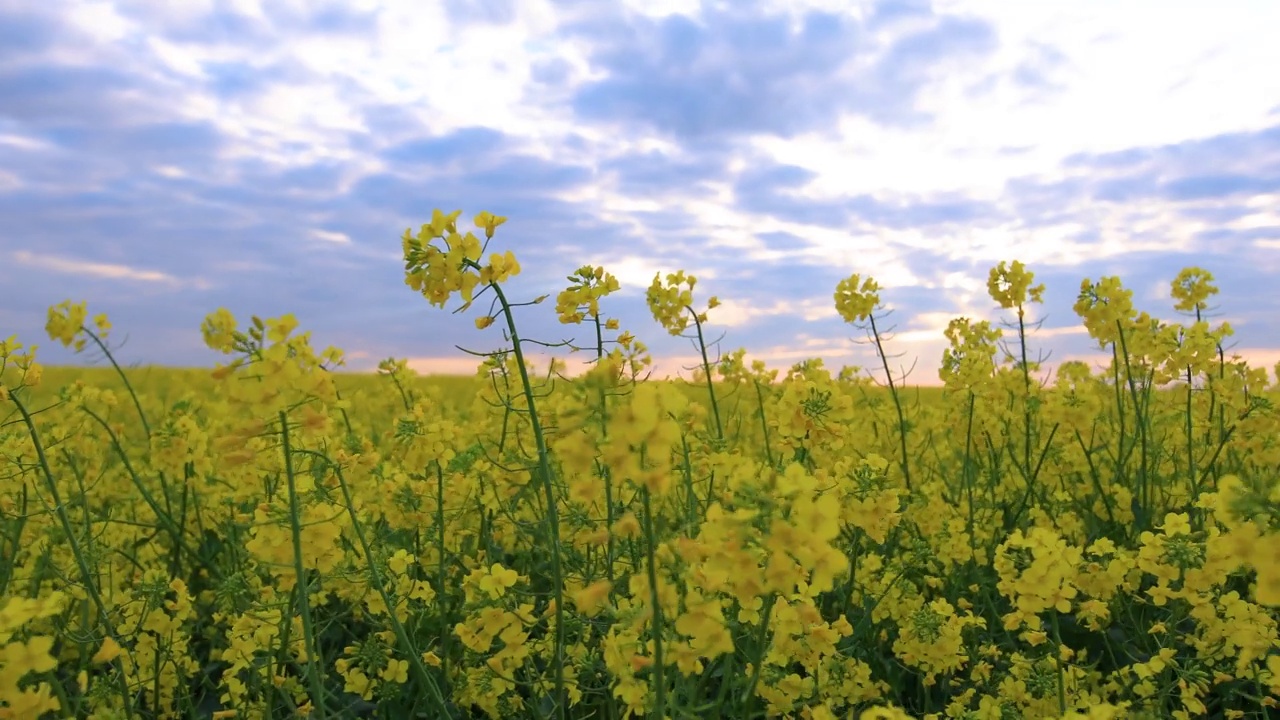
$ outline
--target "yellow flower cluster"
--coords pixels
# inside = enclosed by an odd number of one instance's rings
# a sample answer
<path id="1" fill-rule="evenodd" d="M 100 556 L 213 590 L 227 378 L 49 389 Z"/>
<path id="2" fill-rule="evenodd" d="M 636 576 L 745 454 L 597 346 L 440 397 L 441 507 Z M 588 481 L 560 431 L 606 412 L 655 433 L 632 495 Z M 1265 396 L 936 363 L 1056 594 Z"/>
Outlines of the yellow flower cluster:
<path id="1" fill-rule="evenodd" d="M 989 382 L 996 369 L 995 356 L 1002 333 L 998 328 L 993 328 L 988 321 L 973 321 L 968 318 L 961 317 L 950 321 L 944 333 L 951 346 L 943 353 L 939 376 L 949 390 L 973 390 Z"/>
<path id="2" fill-rule="evenodd" d="M 1045 286 L 1041 284 L 1033 286 L 1034 274 L 1026 269 L 1025 265 L 1019 261 L 1013 261 L 1011 265 L 1003 261 L 990 270 L 987 286 L 990 296 L 1004 309 L 1018 308 L 1021 315 L 1021 307 L 1029 302 L 1042 303 Z"/>
<path id="3" fill-rule="evenodd" d="M 1004 617 L 1004 627 L 1010 631 L 1029 626 L 1039 631 L 1039 614 L 1052 610 L 1065 615 L 1071 612 L 1078 590 L 1074 582 L 1077 569 L 1083 562 L 1083 553 L 1079 548 L 1071 546 L 1051 529 L 1036 526 L 1025 535 L 1018 529 L 997 548 L 993 566 L 1002 578 L 996 587 L 1013 603 L 1014 610 Z"/>
<path id="4" fill-rule="evenodd" d="M 65 347 L 74 345 L 77 352 L 84 348 L 86 341 L 82 334 L 87 318 L 87 310 L 85 302 L 75 303 L 66 301 L 49 309 L 46 331 L 50 338 L 59 342 Z"/>
<path id="5" fill-rule="evenodd" d="M 1114 276 L 1106 276 L 1096 282 L 1086 279 L 1082 281 L 1078 298 L 1073 307 L 1075 311 L 1082 319 L 1090 335 L 1103 347 L 1119 338 L 1118 332 L 1128 323 L 1133 323 L 1134 308 L 1132 304 L 1132 291 L 1123 287 L 1121 279 Z"/>
<path id="6" fill-rule="evenodd" d="M 854 274 L 838 283 L 834 296 L 835 309 L 845 321 L 851 323 L 867 320 L 878 307 L 880 303 L 880 285 L 871 277 L 863 278 L 858 274 Z"/>
<path id="7" fill-rule="evenodd" d="M 587 317 L 598 320 L 600 316 L 600 299 L 619 290 L 620 285 L 616 277 L 606 272 L 602 266 L 583 266 L 567 279 L 572 284 L 557 295 L 556 311 L 562 324 L 579 324 Z M 615 320 L 609 329 L 616 329 L 617 324 Z"/>
<path id="8" fill-rule="evenodd" d="M 485 248 L 472 232 L 462 235 L 457 232 L 456 222 L 461 210 L 445 215 L 436 209 L 430 223 L 423 224 L 415 237 L 407 228 L 402 238 L 402 250 L 405 262 L 405 281 L 407 285 L 427 298 L 432 305 L 443 307 L 456 292 L 468 306 L 472 302 L 477 287 L 501 284 L 521 271 L 520 265 L 511 251 L 491 254 L 487 265 L 479 265 Z M 486 240 L 493 238 L 495 228 L 505 222 L 506 218 L 481 211 L 473 220 L 475 227 L 484 229 Z M 433 244 L 437 240 L 443 240 L 444 249 Z"/>
<path id="9" fill-rule="evenodd" d="M 662 277 L 661 273 L 656 274 L 653 281 L 646 292 L 646 301 L 655 320 L 672 335 L 679 335 L 687 329 L 691 320 L 700 326 L 708 321 L 708 311 L 721 305 L 719 299 L 714 296 L 709 298 L 706 310 L 699 312 L 694 309 L 692 292 L 698 279 L 682 270 Z"/>
<path id="10" fill-rule="evenodd" d="M 28 682 L 55 669 L 59 663 L 53 653 L 55 638 L 48 634 L 29 633 L 25 631 L 29 623 L 61 615 L 65 607 L 67 598 L 62 593 L 52 592 L 42 597 L 34 598 L 8 597 L 0 610 L 0 706 L 0 714 L 7 717 L 22 718 L 36 718 L 63 709 L 59 699 L 54 696 L 53 687 L 46 679 Z"/>

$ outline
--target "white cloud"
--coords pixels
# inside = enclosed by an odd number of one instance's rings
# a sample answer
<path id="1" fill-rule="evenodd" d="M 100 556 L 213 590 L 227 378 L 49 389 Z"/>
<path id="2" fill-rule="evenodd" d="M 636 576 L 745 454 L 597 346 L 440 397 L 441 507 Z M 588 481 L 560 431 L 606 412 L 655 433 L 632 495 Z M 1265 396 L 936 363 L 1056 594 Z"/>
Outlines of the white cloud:
<path id="1" fill-rule="evenodd" d="M 55 149 L 53 144 L 37 138 L 14 134 L 0 134 L 0 145 L 14 148 L 26 151 L 45 151 Z"/>
<path id="2" fill-rule="evenodd" d="M 324 230 L 320 229 L 313 229 L 310 233 L 311 236 L 320 240 L 330 243 L 347 245 L 351 243 L 350 237 L 344 233 Z"/>
<path id="3" fill-rule="evenodd" d="M 101 1 L 75 3 L 75 7 L 64 10 L 64 17 L 79 31 L 100 42 L 107 43 L 118 41 L 126 37 L 134 28 L 134 24 L 117 12 L 113 3 Z"/>
<path id="4" fill-rule="evenodd" d="M 744 296 L 737 295 L 728 297 L 720 295 L 721 304 L 709 312 L 710 321 L 715 327 L 730 328 L 744 327 L 758 319 L 782 316 L 794 316 L 809 322 L 832 318 L 838 316 L 830 299 L 784 299 L 763 303 Z"/>
<path id="5" fill-rule="evenodd" d="M 26 265 L 45 269 L 60 273 L 89 276 L 115 280 L 123 280 L 162 284 L 174 287 L 185 285 L 198 287 L 205 284 L 201 281 L 184 281 L 172 275 L 163 272 L 132 267 L 127 265 L 93 262 L 46 255 L 40 255 L 21 250 L 12 252 L 11 256 L 16 262 Z"/>
<path id="6" fill-rule="evenodd" d="M 208 59 L 190 45 L 182 45 L 167 41 L 163 37 L 147 37 L 146 43 L 153 54 L 169 69 L 193 79 L 203 80 L 208 77 L 204 70 L 201 62 Z"/>
<path id="7" fill-rule="evenodd" d="M 1077 152 L 1102 152 L 1171 143 L 1223 133 L 1264 128 L 1280 91 L 1280 74 L 1259 73 L 1256 68 L 1280 66 L 1280 43 L 1273 42 L 1273 28 L 1280 25 L 1280 4 L 1265 2 L 1221 3 L 1209 14 L 1199 3 L 1116 2 L 1007 2 L 1003 0 L 946 0 L 940 9 L 975 14 L 996 24 L 1002 48 L 984 63 L 960 68 L 925 93 L 924 102 L 940 119 L 929 128 L 904 130 L 883 127 L 858 117 L 842 119 L 838 139 L 822 139 L 815 134 L 795 139 L 763 138 L 756 142 L 779 159 L 822 172 L 814 184 L 814 196 L 830 196 L 887 190 L 910 192 L 961 190 L 978 197 L 997 198 L 1006 180 L 1023 175 L 1055 173 L 1062 158 Z M 1026 91 L 1004 84 L 977 98 L 971 88 L 993 73 L 1012 71 L 1035 43 L 1057 48 L 1066 55 L 1065 66 L 1052 76 L 1064 89 L 1031 103 Z M 1027 151 L 1008 155 L 1000 150 L 1021 146 Z"/>

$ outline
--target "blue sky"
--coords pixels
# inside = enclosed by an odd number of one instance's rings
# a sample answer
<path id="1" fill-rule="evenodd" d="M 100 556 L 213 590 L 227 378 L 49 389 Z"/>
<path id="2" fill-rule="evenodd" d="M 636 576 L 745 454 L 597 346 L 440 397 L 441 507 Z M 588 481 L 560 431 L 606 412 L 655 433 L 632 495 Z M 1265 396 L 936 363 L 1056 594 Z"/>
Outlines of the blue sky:
<path id="1" fill-rule="evenodd" d="M 919 358 L 913 382 L 932 383 L 951 317 L 1001 318 L 985 290 L 986 271 L 1000 260 L 1022 259 L 1049 285 L 1037 347 L 1061 359 L 1094 357 L 1070 307 L 1082 278 L 1119 273 L 1144 309 L 1173 320 L 1167 283 L 1184 265 L 1204 265 L 1221 281 L 1221 316 L 1236 326 L 1236 351 L 1268 367 L 1280 359 L 1280 176 L 1280 73 L 1280 2 L 1257 2 L 1007 1 L 747 2 L 528 0 L 401 2 L 0 0 L 0 335 L 41 343 L 47 363 L 74 359 L 43 336 L 44 311 L 64 298 L 83 299 L 114 318 L 121 362 L 211 366 L 197 329 L 205 314 L 223 305 L 242 317 L 294 312 L 320 345 L 343 346 L 356 370 L 395 355 L 426 371 L 469 371 L 475 363 L 453 347 L 497 348 L 499 331 L 430 307 L 403 284 L 398 237 L 439 208 L 507 215 L 493 247 L 514 250 L 524 268 L 511 290 L 517 298 L 557 292 L 582 263 L 605 265 L 625 287 L 606 307 L 652 347 L 667 373 L 694 357 L 687 341 L 668 337 L 649 317 L 642 295 L 655 272 L 685 269 L 699 277 L 698 294 L 723 299 L 711 322 L 726 352 L 740 346 L 778 368 L 817 355 L 833 366 L 874 364 L 858 330 L 840 323 L 830 301 L 836 282 L 855 271 L 878 278 L 897 333 L 889 345 L 904 366 Z M 526 335 L 551 342 L 575 336 L 543 305 L 520 316 Z"/>

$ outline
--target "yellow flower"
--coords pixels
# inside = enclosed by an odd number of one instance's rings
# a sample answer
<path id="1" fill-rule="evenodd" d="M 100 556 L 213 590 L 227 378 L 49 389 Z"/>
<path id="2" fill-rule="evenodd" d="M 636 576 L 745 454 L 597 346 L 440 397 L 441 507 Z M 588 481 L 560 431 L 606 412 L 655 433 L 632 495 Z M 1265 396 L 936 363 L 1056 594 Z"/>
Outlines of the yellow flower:
<path id="1" fill-rule="evenodd" d="M 493 564 L 488 573 L 481 577 L 478 584 L 480 589 L 488 593 L 491 598 L 496 599 L 502 596 L 507 589 L 515 585 L 519 578 L 519 574 L 513 570 L 505 568 L 499 564 Z"/>
<path id="2" fill-rule="evenodd" d="M 508 218 L 503 216 L 496 216 L 486 211 L 482 211 L 473 218 L 473 224 L 478 228 L 483 228 L 487 239 L 492 239 L 496 228 L 506 222 Z"/>
<path id="3" fill-rule="evenodd" d="M 599 580 L 573 593 L 572 598 L 574 605 L 588 617 L 593 617 L 601 611 L 607 605 L 612 587 L 612 583 L 607 580 Z"/>
<path id="4" fill-rule="evenodd" d="M 863 712 L 860 716 L 860 720 L 913 720 L 913 717 L 900 708 L 890 706 L 873 708 Z"/>
<path id="5" fill-rule="evenodd" d="M 1022 262 L 1014 260 L 1011 266 L 1002 261 L 990 271 L 988 281 L 989 295 L 1004 309 L 1018 308 L 1021 316 L 1023 306 L 1029 301 L 1038 303 L 1042 302 L 1042 296 L 1045 289 L 1045 285 L 1030 286 L 1035 274 L 1028 271 Z"/>
<path id="6" fill-rule="evenodd" d="M 639 520 L 633 512 L 628 511 L 621 516 L 614 524 L 612 531 L 617 538 L 630 539 L 637 537 L 641 532 L 641 528 Z"/>
<path id="7" fill-rule="evenodd" d="M 1090 334 L 1098 343 L 1101 348 L 1118 339 L 1120 326 L 1131 321 L 1134 311 L 1132 300 L 1132 291 L 1123 287 L 1121 279 L 1115 276 L 1105 276 L 1096 283 L 1089 279 L 1083 280 L 1078 298 L 1072 309 L 1081 317 Z"/>
<path id="8" fill-rule="evenodd" d="M 1166 536 L 1172 536 L 1188 534 L 1191 532 L 1191 528 L 1188 514 L 1184 513 L 1167 513 L 1162 528 Z"/>
<path id="9" fill-rule="evenodd" d="M 490 255 L 489 264 L 481 270 L 480 279 L 481 284 L 488 284 L 492 283 L 499 284 L 504 282 L 510 277 L 520 273 L 521 268 L 513 253 L 509 250 L 502 254 L 494 253 Z"/>
<path id="10" fill-rule="evenodd" d="M 53 657 L 51 653 L 54 642 L 54 638 L 47 636 L 35 636 L 26 641 L 12 642 L 0 649 L 0 659 L 7 672 L 19 677 L 29 672 L 34 673 L 50 672 L 57 667 L 57 662 Z"/>
<path id="11" fill-rule="evenodd" d="M 240 335 L 237 329 L 238 324 L 233 314 L 225 308 L 221 308 L 206 317 L 201 328 L 205 344 L 210 348 L 227 355 L 232 352 Z"/>
<path id="12" fill-rule="evenodd" d="M 646 292 L 646 301 L 655 320 L 674 336 L 680 335 L 688 326 L 694 311 L 692 307 L 693 301 L 692 291 L 697 282 L 696 277 L 687 274 L 682 270 L 675 273 L 668 273 L 664 279 L 660 273 L 656 273 L 653 281 Z"/>
<path id="13" fill-rule="evenodd" d="M 1207 302 L 1210 297 L 1217 294 L 1219 290 L 1217 286 L 1213 284 L 1214 277 L 1209 271 L 1196 267 L 1187 267 L 1182 270 L 1171 284 L 1171 296 L 1178 301 L 1175 305 L 1176 310 L 1184 312 L 1194 312 L 1198 314 L 1207 308 Z"/>
<path id="14" fill-rule="evenodd" d="M 438 209 L 433 210 L 431 223 L 423 226 L 424 230 L 429 232 L 431 237 L 438 237 L 442 235 L 447 231 L 451 233 L 456 232 L 456 221 L 461 213 L 461 209 L 445 215 Z"/>
<path id="15" fill-rule="evenodd" d="M 83 335 L 83 330 L 87 317 L 86 302 L 72 303 L 68 300 L 48 309 L 48 317 L 46 325 L 46 331 L 50 339 L 58 341 L 65 347 L 74 345 L 77 352 L 83 349 L 85 342 Z"/>
<path id="16" fill-rule="evenodd" d="M 268 319 L 265 324 L 267 329 L 266 338 L 273 343 L 283 343 L 298 326 L 298 320 L 291 314 L 287 314 L 279 318 Z"/>
<path id="17" fill-rule="evenodd" d="M 112 661 L 122 653 L 122 649 L 112 636 L 107 636 L 104 640 L 100 648 L 91 659 L 91 663 L 107 663 Z"/>
<path id="18" fill-rule="evenodd" d="M 477 318 L 475 321 L 475 325 L 477 329 L 484 329 L 489 327 L 493 324 L 494 318 L 488 315 Z"/>
<path id="19" fill-rule="evenodd" d="M 1280 534 L 1267 534 L 1258 540 L 1254 546 L 1250 561 L 1257 572 L 1255 599 L 1258 604 L 1269 606 L 1280 606 Z"/>
<path id="20" fill-rule="evenodd" d="M 385 667 L 379 675 L 384 681 L 400 684 L 406 683 L 408 679 L 408 668 L 409 664 L 407 660 L 399 659 L 390 659 Z"/>
<path id="21" fill-rule="evenodd" d="M 842 318 L 848 323 L 867 320 L 880 304 L 879 292 L 881 288 L 875 280 L 868 276 L 865 280 L 858 274 L 853 274 L 838 283 L 834 296 L 835 306 Z"/>

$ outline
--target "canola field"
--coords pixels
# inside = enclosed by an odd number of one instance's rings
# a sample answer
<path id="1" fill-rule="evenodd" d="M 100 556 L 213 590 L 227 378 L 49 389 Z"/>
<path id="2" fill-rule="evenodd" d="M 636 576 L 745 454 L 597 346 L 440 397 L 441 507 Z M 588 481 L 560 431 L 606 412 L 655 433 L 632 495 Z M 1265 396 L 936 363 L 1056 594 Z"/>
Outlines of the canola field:
<path id="1" fill-rule="evenodd" d="M 460 233 L 455 211 L 403 237 L 406 285 L 438 308 L 465 307 L 479 327 L 501 326 L 507 349 L 478 359 L 475 378 L 416 378 L 403 361 L 385 360 L 376 376 L 342 373 L 342 351 L 316 348 L 293 317 L 241 320 L 216 310 L 201 327 L 207 345 L 227 357 L 214 371 L 116 366 L 109 319 L 71 301 L 49 309 L 48 337 L 103 358 L 95 370 L 43 369 L 30 338 L 8 338 L 0 355 L 0 717 L 159 718 L 983 718 L 1274 718 L 1280 693 L 1280 424 L 1267 374 L 1224 351 L 1231 328 L 1206 319 L 1217 290 L 1208 271 L 1188 267 L 1170 285 L 1182 323 L 1161 323 L 1137 308 L 1119 278 L 1084 279 L 1074 310 L 1109 364 L 1064 363 L 1049 382 L 1037 362 L 1035 326 L 1044 287 L 1017 261 L 992 268 L 988 290 L 1005 315 L 1001 324 L 958 318 L 948 327 L 938 389 L 915 389 L 887 371 L 895 350 L 882 325 L 892 290 L 856 274 L 832 289 L 836 310 L 866 335 L 882 362 L 874 373 L 829 369 L 815 359 L 781 371 L 707 344 L 718 300 L 695 295 L 695 279 L 680 273 L 657 277 L 646 294 L 656 326 L 621 329 L 608 310 L 618 283 L 604 268 L 581 267 L 555 298 L 508 298 L 503 285 L 521 266 L 494 236 L 505 218 L 482 212 Z M 577 353 L 594 359 L 586 375 L 570 378 L 526 361 L 521 318 L 546 311 L 579 328 Z M 682 381 L 652 380 L 643 335 L 656 331 L 691 337 L 703 352 L 703 366 Z"/>

